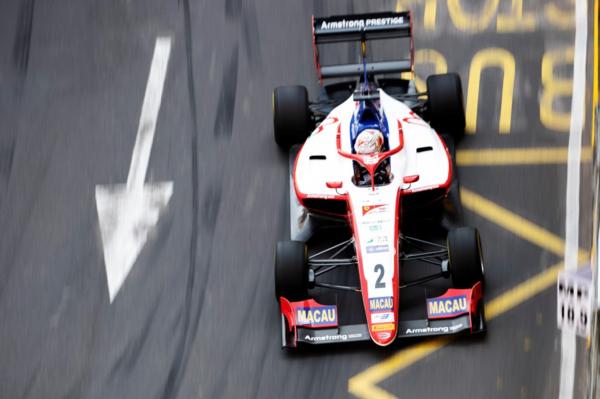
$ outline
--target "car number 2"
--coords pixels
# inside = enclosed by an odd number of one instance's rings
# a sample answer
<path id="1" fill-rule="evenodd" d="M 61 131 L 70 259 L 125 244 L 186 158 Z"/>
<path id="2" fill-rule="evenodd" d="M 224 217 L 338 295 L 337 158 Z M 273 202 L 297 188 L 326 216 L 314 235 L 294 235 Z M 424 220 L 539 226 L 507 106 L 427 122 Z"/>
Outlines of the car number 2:
<path id="1" fill-rule="evenodd" d="M 375 284 L 375 288 L 384 288 L 386 287 L 386 283 L 381 281 L 384 279 L 385 270 L 382 264 L 376 264 L 374 268 L 375 273 L 378 273 L 379 275 L 377 279 Z"/>

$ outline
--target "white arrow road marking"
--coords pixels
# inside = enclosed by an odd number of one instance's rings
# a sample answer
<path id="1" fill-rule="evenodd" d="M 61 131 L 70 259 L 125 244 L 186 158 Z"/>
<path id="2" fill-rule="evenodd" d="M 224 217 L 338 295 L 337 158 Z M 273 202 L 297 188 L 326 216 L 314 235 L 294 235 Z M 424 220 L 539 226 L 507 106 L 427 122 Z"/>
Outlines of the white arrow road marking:
<path id="1" fill-rule="evenodd" d="M 173 191 L 173 182 L 144 183 L 152 146 L 158 114 L 160 107 L 171 47 L 171 37 L 158 37 L 156 42 L 147 85 L 141 112 L 140 120 L 126 184 L 96 186 L 96 202 L 102 239 L 110 303 L 112 303 L 119 290 L 130 271 L 146 241 L 150 231 L 157 223 L 162 212 L 166 208 Z"/>

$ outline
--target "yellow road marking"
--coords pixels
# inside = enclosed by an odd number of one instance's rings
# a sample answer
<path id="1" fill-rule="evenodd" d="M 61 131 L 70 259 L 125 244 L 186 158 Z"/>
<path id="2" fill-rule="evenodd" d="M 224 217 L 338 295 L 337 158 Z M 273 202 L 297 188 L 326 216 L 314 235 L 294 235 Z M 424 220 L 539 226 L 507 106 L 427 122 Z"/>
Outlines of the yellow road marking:
<path id="1" fill-rule="evenodd" d="M 457 165 L 462 166 L 483 166 L 506 165 L 517 165 L 560 164 L 567 163 L 568 157 L 568 151 L 567 147 L 535 147 L 533 148 L 499 148 L 462 150 L 458 150 L 456 154 Z M 592 158 L 592 149 L 589 147 L 582 147 L 581 162 L 590 162 Z"/>
<path id="2" fill-rule="evenodd" d="M 415 51 L 414 58 L 414 63 L 420 73 L 421 67 L 425 65 L 433 65 L 435 74 L 442 74 L 447 73 L 448 68 L 446 59 L 441 53 L 433 49 L 424 48 Z M 426 82 L 414 72 L 403 72 L 400 76 L 404 79 L 414 79 L 416 87 L 418 92 L 422 92 L 426 91 Z"/>
<path id="3" fill-rule="evenodd" d="M 423 19 L 423 25 L 426 31 L 435 31 L 436 24 L 437 6 L 437 0 L 424 0 Z M 396 12 L 407 11 L 412 10 L 412 16 L 414 22 L 416 19 L 416 14 L 414 10 L 417 6 L 420 0 L 397 0 L 395 10 Z"/>
<path id="4" fill-rule="evenodd" d="M 456 163 L 460 166 L 483 166 L 506 165 L 531 165 L 560 164 L 567 163 L 568 157 L 567 147 L 534 147 L 530 148 L 492 148 L 468 150 L 460 150 L 456 151 Z M 589 146 L 581 149 L 581 162 L 591 162 L 592 158 L 592 150 Z"/>
<path id="5" fill-rule="evenodd" d="M 571 118 L 571 114 L 570 110 L 559 110 L 554 108 L 557 99 L 572 97 L 573 91 L 573 79 L 570 77 L 565 77 L 559 74 L 559 70 L 569 65 L 573 65 L 575 52 L 573 46 L 553 48 L 544 53 L 541 64 L 541 95 L 539 101 L 539 118 L 543 126 L 550 130 L 569 132 Z"/>
<path id="6" fill-rule="evenodd" d="M 486 0 L 480 11 L 476 12 L 470 12 L 466 11 L 461 2 L 461 0 L 448 0 L 447 5 L 449 18 L 457 28 L 464 31 L 477 32 L 485 30 L 490 24 L 497 11 L 499 3 L 499 0 Z"/>
<path id="7" fill-rule="evenodd" d="M 464 207 L 513 233 L 517 236 L 542 248 L 547 250 L 560 257 L 564 257 L 564 252 L 565 244 L 564 240 L 547 230 L 516 214 L 477 194 L 464 188 L 461 188 L 461 200 Z M 580 261 L 584 261 L 588 259 L 588 255 L 585 251 L 579 250 L 579 257 Z"/>
<path id="8" fill-rule="evenodd" d="M 497 23 L 496 27 L 498 32 L 514 32 L 516 31 L 527 32 L 535 31 L 536 27 L 536 20 L 535 15 L 532 11 L 524 12 L 523 7 L 523 0 L 512 0 L 512 6 L 509 14 L 497 14 Z"/>
<path id="9" fill-rule="evenodd" d="M 437 0 L 427 0 L 425 4 L 424 13 L 424 25 L 425 29 L 431 31 L 435 31 L 436 24 L 437 6 Z"/>
<path id="10" fill-rule="evenodd" d="M 564 251 L 564 240 L 530 221 L 510 211 L 475 193 L 463 188 L 461 192 L 461 200 L 466 208 L 515 234 L 519 237 L 553 253 L 562 258 Z M 351 378 L 348 383 L 348 391 L 359 398 L 395 398 L 395 396 L 376 385 L 396 373 L 420 360 L 451 342 L 453 338 L 445 337 L 435 339 L 423 342 L 398 352 L 387 359 L 367 369 Z M 491 320 L 507 312 L 555 284 L 558 274 L 563 268 L 563 263 L 559 262 L 542 272 L 510 289 L 487 303 L 486 308 L 486 318 Z M 587 260 L 588 254 L 581 249 L 579 255 L 580 260 Z"/>
<path id="11" fill-rule="evenodd" d="M 516 65 L 514 57 L 511 53 L 504 49 L 500 48 L 484 48 L 476 53 L 473 57 L 470 68 L 467 92 L 466 107 L 466 132 L 473 135 L 477 129 L 477 122 L 481 76 L 484 69 L 489 68 L 499 68 L 503 71 L 500 105 L 499 128 L 499 133 L 504 134 L 510 133 L 511 127 L 513 97 Z"/>
<path id="12" fill-rule="evenodd" d="M 563 268 L 563 262 L 559 262 L 543 272 L 540 273 L 504 293 L 487 304 L 485 308 L 487 318 L 491 320 L 512 309 L 531 298 L 535 295 L 556 284 L 558 274 Z"/>
<path id="13" fill-rule="evenodd" d="M 575 15 L 575 2 L 570 0 L 570 9 L 564 9 L 560 7 L 553 3 L 549 3 L 544 6 L 544 10 L 545 18 L 555 27 L 559 29 L 565 30 L 574 29 L 576 20 Z"/>
<path id="14" fill-rule="evenodd" d="M 349 380 L 348 387 L 349 392 L 360 398 L 382 398 L 389 399 L 397 397 L 375 385 L 431 354 L 451 342 L 454 338 L 443 337 L 423 342 L 398 352 L 382 362 L 375 365 L 356 375 Z M 564 263 L 560 262 L 495 298 L 486 305 L 486 319 L 491 320 L 503 314 L 555 284 L 558 274 L 563 268 Z"/>

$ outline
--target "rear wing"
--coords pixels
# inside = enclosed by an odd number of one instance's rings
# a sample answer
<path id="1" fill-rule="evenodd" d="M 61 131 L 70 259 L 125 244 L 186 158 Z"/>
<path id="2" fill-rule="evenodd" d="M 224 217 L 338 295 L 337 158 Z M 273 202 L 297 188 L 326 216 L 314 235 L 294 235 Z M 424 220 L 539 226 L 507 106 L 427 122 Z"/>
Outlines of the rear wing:
<path id="1" fill-rule="evenodd" d="M 314 18 L 312 19 L 314 61 L 320 81 L 328 78 L 351 77 L 362 76 L 365 72 L 370 75 L 393 73 L 399 73 L 413 70 L 414 52 L 412 33 L 412 23 L 410 11 L 404 12 L 389 12 Z M 320 64 L 318 46 L 323 44 L 349 42 L 361 42 L 363 57 L 366 50 L 366 41 L 380 39 L 393 39 L 396 38 L 408 38 L 410 42 L 410 58 L 393 61 L 387 61 L 323 66 Z"/>

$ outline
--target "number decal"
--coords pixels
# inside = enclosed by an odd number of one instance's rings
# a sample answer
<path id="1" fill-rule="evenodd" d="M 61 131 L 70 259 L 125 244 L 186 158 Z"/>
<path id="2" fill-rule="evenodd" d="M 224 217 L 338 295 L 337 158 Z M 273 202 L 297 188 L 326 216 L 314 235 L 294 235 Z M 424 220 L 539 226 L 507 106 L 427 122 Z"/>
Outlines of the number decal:
<path id="1" fill-rule="evenodd" d="M 375 288 L 384 288 L 386 287 L 386 283 L 381 281 L 383 279 L 385 271 L 385 270 L 383 266 L 384 265 L 378 264 L 374 266 L 374 271 L 379 274 L 375 284 Z"/>

